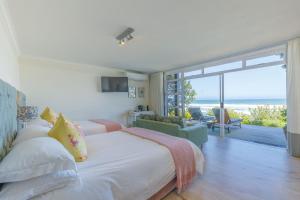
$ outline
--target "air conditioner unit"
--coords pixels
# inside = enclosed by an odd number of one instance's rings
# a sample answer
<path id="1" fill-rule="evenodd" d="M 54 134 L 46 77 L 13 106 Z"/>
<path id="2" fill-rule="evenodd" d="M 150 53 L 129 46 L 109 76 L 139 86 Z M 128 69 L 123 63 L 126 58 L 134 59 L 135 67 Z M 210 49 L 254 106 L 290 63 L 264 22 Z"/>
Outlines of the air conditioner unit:
<path id="1" fill-rule="evenodd" d="M 144 81 L 148 80 L 148 74 L 144 74 L 131 72 L 125 72 L 125 76 L 129 78 L 127 79 L 138 81 Z"/>

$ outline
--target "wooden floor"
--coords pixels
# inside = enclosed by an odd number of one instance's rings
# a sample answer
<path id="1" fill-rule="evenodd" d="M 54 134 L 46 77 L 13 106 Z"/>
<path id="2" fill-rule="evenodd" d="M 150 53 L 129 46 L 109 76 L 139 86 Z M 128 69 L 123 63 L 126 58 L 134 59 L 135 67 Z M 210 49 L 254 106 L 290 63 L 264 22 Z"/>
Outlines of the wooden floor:
<path id="1" fill-rule="evenodd" d="M 200 177 L 184 192 L 179 195 L 174 192 L 168 195 L 164 200 L 300 200 L 300 159 L 294 158 L 289 156 L 284 148 L 274 147 L 266 145 L 227 138 L 221 138 L 213 136 L 209 136 L 209 140 L 203 149 L 206 160 L 206 167 L 204 175 Z"/>

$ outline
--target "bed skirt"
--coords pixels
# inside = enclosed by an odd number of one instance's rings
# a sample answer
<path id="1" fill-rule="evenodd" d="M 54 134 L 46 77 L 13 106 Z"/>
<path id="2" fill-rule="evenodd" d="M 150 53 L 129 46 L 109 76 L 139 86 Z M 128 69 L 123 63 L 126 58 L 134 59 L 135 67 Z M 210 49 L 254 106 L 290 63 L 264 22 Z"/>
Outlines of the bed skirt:
<path id="1" fill-rule="evenodd" d="M 173 190 L 176 188 L 176 178 L 175 178 L 166 185 L 158 192 L 148 199 L 149 200 L 160 200 L 166 196 Z"/>

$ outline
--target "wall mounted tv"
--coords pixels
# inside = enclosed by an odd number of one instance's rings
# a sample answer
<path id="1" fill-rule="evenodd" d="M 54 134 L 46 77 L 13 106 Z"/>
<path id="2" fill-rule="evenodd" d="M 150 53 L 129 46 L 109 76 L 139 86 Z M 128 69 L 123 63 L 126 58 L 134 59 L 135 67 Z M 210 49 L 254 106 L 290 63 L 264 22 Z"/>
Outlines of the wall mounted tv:
<path id="1" fill-rule="evenodd" d="M 101 84 L 102 92 L 128 92 L 128 77 L 101 77 Z"/>

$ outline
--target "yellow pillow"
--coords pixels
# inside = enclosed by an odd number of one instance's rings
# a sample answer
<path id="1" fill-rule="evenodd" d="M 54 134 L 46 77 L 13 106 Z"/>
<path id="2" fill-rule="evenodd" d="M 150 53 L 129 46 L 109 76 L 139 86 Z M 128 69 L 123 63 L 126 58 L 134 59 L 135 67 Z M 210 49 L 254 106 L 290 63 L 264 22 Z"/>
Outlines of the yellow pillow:
<path id="1" fill-rule="evenodd" d="M 47 106 L 41 114 L 40 117 L 45 120 L 52 124 L 53 125 L 54 125 L 57 119 L 57 115 L 53 110 L 48 107 Z"/>
<path id="2" fill-rule="evenodd" d="M 56 122 L 52 129 L 48 132 L 48 135 L 56 139 L 65 146 L 65 147 L 74 157 L 77 162 L 79 162 L 83 161 L 87 159 L 87 149 L 85 141 L 79 130 L 69 121 L 64 118 L 62 114 L 59 114 L 59 117 L 58 117 Z"/>

